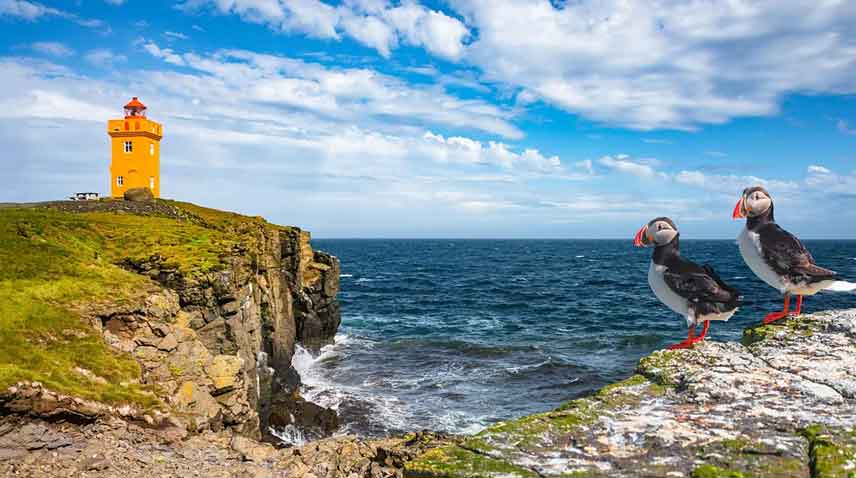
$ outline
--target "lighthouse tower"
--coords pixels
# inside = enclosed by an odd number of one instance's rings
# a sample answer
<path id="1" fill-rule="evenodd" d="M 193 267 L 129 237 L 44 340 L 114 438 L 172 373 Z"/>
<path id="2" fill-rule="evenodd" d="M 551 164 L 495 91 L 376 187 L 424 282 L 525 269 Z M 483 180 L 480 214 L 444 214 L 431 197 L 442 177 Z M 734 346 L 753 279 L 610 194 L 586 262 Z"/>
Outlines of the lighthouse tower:
<path id="1" fill-rule="evenodd" d="M 111 197 L 121 198 L 128 189 L 148 187 L 156 198 L 160 197 L 160 141 L 162 137 L 162 125 L 146 117 L 146 106 L 135 97 L 124 107 L 124 119 L 108 119 L 108 133 L 111 139 Z"/>

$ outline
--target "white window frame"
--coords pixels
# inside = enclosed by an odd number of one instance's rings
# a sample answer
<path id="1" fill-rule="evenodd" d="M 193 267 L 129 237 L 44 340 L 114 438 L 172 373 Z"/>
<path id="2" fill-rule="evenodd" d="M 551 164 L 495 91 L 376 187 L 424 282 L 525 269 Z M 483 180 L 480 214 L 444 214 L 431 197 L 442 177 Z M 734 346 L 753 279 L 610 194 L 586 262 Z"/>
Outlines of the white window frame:
<path id="1" fill-rule="evenodd" d="M 123 187 L 124 185 L 124 177 L 121 175 L 120 175 L 116 177 L 116 183 L 118 187 Z"/>
<path id="2" fill-rule="evenodd" d="M 124 141 L 124 153 L 128 154 L 133 152 L 133 142 L 131 141 Z"/>

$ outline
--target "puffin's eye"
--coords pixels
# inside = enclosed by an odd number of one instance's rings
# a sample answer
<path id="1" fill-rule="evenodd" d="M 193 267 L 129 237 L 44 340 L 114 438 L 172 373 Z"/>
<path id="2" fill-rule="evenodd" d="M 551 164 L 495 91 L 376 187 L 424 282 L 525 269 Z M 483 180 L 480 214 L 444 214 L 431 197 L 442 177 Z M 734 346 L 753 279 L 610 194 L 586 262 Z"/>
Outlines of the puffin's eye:
<path id="1" fill-rule="evenodd" d="M 658 224 L 658 231 L 663 230 L 663 226 L 662 224 Z"/>

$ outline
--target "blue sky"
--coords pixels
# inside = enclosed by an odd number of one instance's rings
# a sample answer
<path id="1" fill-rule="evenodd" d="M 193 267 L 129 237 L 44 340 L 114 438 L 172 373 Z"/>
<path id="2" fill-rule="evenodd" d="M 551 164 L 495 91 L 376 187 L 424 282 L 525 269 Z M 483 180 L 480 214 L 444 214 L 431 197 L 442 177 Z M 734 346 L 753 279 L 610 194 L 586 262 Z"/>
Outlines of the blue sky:
<path id="1" fill-rule="evenodd" d="M 851 2 L 661 0 L 657 2 L 509 0 L 394 1 L 375 0 L 92 0 L 60 1 L 0 0 L 0 142 L 0 202 L 58 199 L 76 191 L 107 191 L 109 156 L 105 122 L 132 96 L 140 96 L 154 119 L 166 125 L 162 149 L 162 195 L 269 218 L 273 222 L 301 225 L 320 237 L 629 237 L 653 216 L 668 215 L 678 223 L 685 238 L 734 237 L 741 226 L 729 217 L 742 188 L 761 183 L 773 192 L 780 224 L 807 238 L 856 238 L 856 6 Z"/>

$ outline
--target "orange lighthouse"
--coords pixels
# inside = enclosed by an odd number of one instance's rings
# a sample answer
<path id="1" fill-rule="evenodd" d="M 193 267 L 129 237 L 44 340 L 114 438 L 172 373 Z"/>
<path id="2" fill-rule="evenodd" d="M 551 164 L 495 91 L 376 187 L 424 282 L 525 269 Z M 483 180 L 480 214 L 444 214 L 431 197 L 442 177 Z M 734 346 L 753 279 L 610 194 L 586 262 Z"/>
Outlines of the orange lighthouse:
<path id="1" fill-rule="evenodd" d="M 160 197 L 160 141 L 162 137 L 162 125 L 146 117 L 146 106 L 134 96 L 131 101 L 124 106 L 124 119 L 108 119 L 108 133 L 111 139 L 111 197 L 121 198 L 128 189 L 148 187 L 156 198 Z"/>

